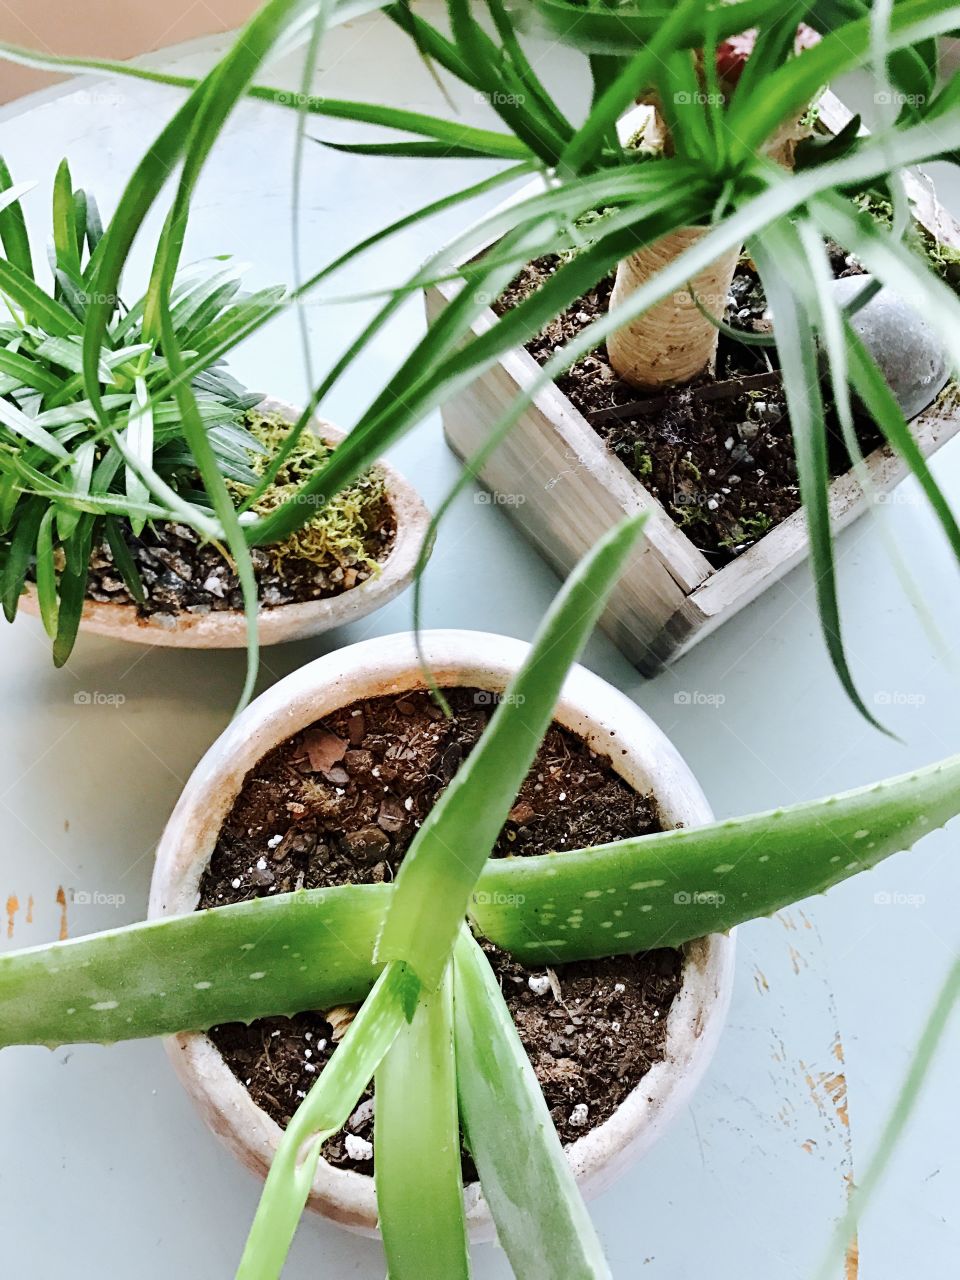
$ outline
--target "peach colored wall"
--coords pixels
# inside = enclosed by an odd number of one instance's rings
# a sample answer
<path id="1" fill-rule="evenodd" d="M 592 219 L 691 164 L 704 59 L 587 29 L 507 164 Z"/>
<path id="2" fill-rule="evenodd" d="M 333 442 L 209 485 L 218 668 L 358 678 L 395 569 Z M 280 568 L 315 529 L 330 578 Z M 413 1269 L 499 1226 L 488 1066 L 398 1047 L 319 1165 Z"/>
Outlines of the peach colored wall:
<path id="1" fill-rule="evenodd" d="M 257 7 L 257 0 L 120 0 L 4 0 L 0 5 L 0 40 L 48 53 L 102 56 L 121 59 L 203 35 L 230 29 L 243 23 Z M 0 60 L 0 102 L 5 102 L 56 81 L 59 77 Z"/>

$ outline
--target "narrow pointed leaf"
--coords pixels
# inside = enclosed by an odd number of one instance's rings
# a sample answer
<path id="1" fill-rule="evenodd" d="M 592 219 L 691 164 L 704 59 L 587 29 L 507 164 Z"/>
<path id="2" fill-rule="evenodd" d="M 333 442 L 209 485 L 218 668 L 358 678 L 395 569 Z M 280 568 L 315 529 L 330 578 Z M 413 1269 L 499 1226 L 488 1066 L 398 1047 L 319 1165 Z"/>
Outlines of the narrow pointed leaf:
<path id="1" fill-rule="evenodd" d="M 430 990 L 438 985 L 476 882 L 549 725 L 566 675 L 589 637 L 643 527 L 643 516 L 628 518 L 600 540 L 569 577 L 538 630 L 527 659 L 510 684 L 480 740 L 424 822 L 405 857 L 397 877 L 395 895 L 376 949 L 379 960 L 405 960 Z"/>
<path id="2" fill-rule="evenodd" d="M 562 1277 L 566 1280 L 608 1280 L 611 1274 L 531 1065 L 495 977 L 477 942 L 465 928 L 458 939 L 454 961 L 455 1034 L 459 1099 L 465 1136 L 480 1176 L 481 1186 L 495 1222 L 499 1241 L 518 1280 Z"/>
<path id="3" fill-rule="evenodd" d="M 469 1280 L 469 1256 L 464 1217 L 457 1090 L 453 1033 L 453 983 L 449 969 L 436 993 L 423 993 L 412 1023 L 403 1027 L 375 1074 L 375 1169 L 378 1215 L 391 1280 Z"/>
<path id="4" fill-rule="evenodd" d="M 307 1201 L 323 1143 L 344 1126 L 393 1041 L 406 1022 L 412 978 L 402 964 L 391 964 L 385 969 L 349 1027 L 341 1042 L 287 1127 L 275 1154 L 235 1280 L 278 1280 L 301 1215 Z"/>

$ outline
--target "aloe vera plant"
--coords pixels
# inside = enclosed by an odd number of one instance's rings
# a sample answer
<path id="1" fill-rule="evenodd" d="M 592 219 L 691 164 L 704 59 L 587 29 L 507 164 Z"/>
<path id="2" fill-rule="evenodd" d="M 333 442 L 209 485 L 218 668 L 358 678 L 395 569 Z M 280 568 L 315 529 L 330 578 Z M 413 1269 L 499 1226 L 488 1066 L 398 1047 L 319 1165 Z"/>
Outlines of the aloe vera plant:
<path id="1" fill-rule="evenodd" d="M 562 683 L 640 532 L 636 518 L 614 529 L 579 568 L 558 598 L 490 723 L 415 839 L 396 884 L 356 885 L 270 897 L 0 956 L 0 1044 L 111 1042 L 359 1000 L 362 1008 L 291 1122 L 279 1147 L 237 1275 L 260 1280 L 279 1275 L 325 1139 L 345 1123 L 370 1079 L 376 1075 L 376 1179 L 381 1228 L 391 1276 L 465 1278 L 470 1268 L 463 1214 L 458 1129 L 465 1134 L 514 1274 L 527 1280 L 557 1275 L 607 1276 L 607 1265 L 506 1006 L 476 938 L 481 936 L 529 961 L 611 955 L 668 942 L 675 947 L 708 931 L 731 927 L 828 888 L 918 840 L 960 812 L 960 756 L 885 783 L 771 813 L 545 856 L 492 860 L 487 856 L 547 725 Z M 257 939 L 257 982 L 250 982 L 248 945 Z"/>

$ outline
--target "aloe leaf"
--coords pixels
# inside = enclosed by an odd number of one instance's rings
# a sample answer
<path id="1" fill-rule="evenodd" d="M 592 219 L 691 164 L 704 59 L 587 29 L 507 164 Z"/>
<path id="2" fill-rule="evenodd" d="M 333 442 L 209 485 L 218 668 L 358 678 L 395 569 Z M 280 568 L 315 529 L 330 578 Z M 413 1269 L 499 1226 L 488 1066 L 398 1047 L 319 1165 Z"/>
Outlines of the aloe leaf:
<path id="1" fill-rule="evenodd" d="M 0 955 L 0 1045 L 114 1041 L 205 1029 L 219 1023 L 295 1012 L 363 999 L 380 972 L 370 958 L 390 893 L 390 886 L 348 886 L 283 895 L 133 925 L 87 937 Z"/>
<path id="2" fill-rule="evenodd" d="M 489 862 L 471 905 L 471 915 L 483 935 L 530 961 L 562 961 L 682 943 L 768 914 L 825 890 L 905 849 L 960 813 L 960 755 L 931 766 L 863 788 L 774 811 L 688 829 L 674 830 L 577 851 Z"/>
<path id="3" fill-rule="evenodd" d="M 235 1280 L 274 1280 L 279 1277 L 309 1193 L 323 1143 L 344 1126 L 393 1041 L 407 1020 L 411 1002 L 416 1005 L 419 985 L 402 964 L 390 964 L 382 973 L 334 1053 L 288 1125 L 275 1154 Z"/>
<path id="4" fill-rule="evenodd" d="M 392 903 L 376 948 L 379 961 L 405 960 L 429 990 L 438 986 L 474 887 L 551 720 L 564 679 L 592 631 L 645 523 L 643 515 L 625 520 L 603 537 L 570 575 L 541 624 L 526 660 L 509 686 L 475 748 L 421 826 L 399 869 Z"/>
<path id="5" fill-rule="evenodd" d="M 534 1072 L 490 966 L 476 941 L 465 928 L 458 939 L 454 956 L 454 999 L 458 1089 L 463 1130 L 479 1173 L 482 1190 L 494 1218 L 499 1241 L 518 1280 L 539 1280 L 550 1275 L 570 1280 L 609 1280 L 610 1272 Z"/>
<path id="6" fill-rule="evenodd" d="M 412 1023 L 403 1027 L 379 1066 L 375 1079 L 375 1170 L 378 1216 L 391 1280 L 468 1280 L 470 1273 L 463 1200 L 453 1025 L 453 984 L 449 969 L 436 993 L 423 993 Z"/>

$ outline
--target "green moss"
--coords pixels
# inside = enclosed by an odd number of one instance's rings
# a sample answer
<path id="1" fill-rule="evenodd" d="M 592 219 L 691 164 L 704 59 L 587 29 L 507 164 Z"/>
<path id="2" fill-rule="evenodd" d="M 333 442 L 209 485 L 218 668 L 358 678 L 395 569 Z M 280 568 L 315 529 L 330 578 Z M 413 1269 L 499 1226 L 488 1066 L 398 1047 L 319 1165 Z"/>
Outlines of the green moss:
<path id="1" fill-rule="evenodd" d="M 926 259 L 932 270 L 954 289 L 960 288 L 960 249 L 941 243 L 924 227 L 913 221 L 904 238 L 904 242 L 912 249 Z M 860 210 L 867 213 L 880 225 L 887 228 L 891 227 L 893 222 L 893 207 L 891 201 L 874 191 L 860 192 L 853 201 Z"/>
<path id="2" fill-rule="evenodd" d="M 799 122 L 800 128 L 812 129 L 815 125 L 820 115 L 820 107 L 818 102 L 813 102 L 800 118 Z"/>
<path id="3" fill-rule="evenodd" d="M 752 544 L 759 540 L 774 524 L 773 517 L 763 512 L 759 512 L 753 516 L 742 516 L 734 527 L 733 532 L 727 537 L 721 540 L 719 545 L 734 552 L 746 544 Z"/>
<path id="4" fill-rule="evenodd" d="M 603 234 L 601 224 L 609 217 L 618 211 L 616 207 L 606 207 L 587 211 L 573 221 L 571 238 L 575 241 L 571 246 L 559 252 L 558 257 L 563 264 L 573 261 L 579 254 L 593 245 Z"/>
<path id="5" fill-rule="evenodd" d="M 639 478 L 644 478 L 650 476 L 653 471 L 653 458 L 641 441 L 637 441 L 634 445 L 633 458 L 634 456 L 634 473 Z"/>
<path id="6" fill-rule="evenodd" d="M 371 536 L 383 522 L 386 499 L 385 475 L 379 467 L 373 467 L 328 500 L 310 520 L 283 542 L 265 548 L 279 572 L 289 560 L 307 560 L 328 571 L 335 569 L 361 568 L 373 573 L 379 572 L 379 563 L 371 553 Z M 260 516 L 269 515 L 285 502 L 296 496 L 307 480 L 328 460 L 334 450 L 309 431 L 304 431 L 274 481 L 253 505 L 253 510 Z M 258 475 L 263 475 L 289 435 L 292 425 L 278 415 L 251 410 L 246 417 L 246 427 L 267 451 L 251 455 L 251 469 Z M 229 481 L 228 486 L 236 498 L 245 499 L 252 490 L 247 486 Z"/>

